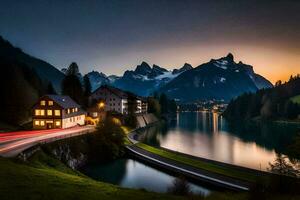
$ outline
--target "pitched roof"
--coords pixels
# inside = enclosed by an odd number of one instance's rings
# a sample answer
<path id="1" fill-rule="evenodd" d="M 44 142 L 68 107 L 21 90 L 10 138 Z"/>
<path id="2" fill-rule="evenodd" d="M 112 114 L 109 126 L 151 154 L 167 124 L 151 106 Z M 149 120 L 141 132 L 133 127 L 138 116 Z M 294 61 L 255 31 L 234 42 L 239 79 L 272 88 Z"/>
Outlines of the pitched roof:
<path id="1" fill-rule="evenodd" d="M 128 98 L 128 92 L 126 92 L 120 89 L 110 86 L 106 85 L 103 85 L 101 86 L 92 93 L 96 93 L 98 90 L 105 89 L 109 90 L 110 92 L 121 98 Z"/>
<path id="2" fill-rule="evenodd" d="M 134 97 L 139 100 L 146 101 L 146 98 L 144 97 L 139 96 L 133 93 L 128 91 L 124 91 L 118 88 L 107 85 L 103 85 L 99 87 L 93 92 L 93 94 L 97 92 L 98 90 L 105 89 L 109 90 L 109 91 L 119 97 L 124 99 L 125 98 Z"/>
<path id="3" fill-rule="evenodd" d="M 81 106 L 79 105 L 72 99 L 68 96 L 60 95 L 44 95 L 46 96 L 53 100 L 55 102 L 63 108 L 65 109 L 70 108 L 75 108 L 75 107 L 79 108 Z"/>

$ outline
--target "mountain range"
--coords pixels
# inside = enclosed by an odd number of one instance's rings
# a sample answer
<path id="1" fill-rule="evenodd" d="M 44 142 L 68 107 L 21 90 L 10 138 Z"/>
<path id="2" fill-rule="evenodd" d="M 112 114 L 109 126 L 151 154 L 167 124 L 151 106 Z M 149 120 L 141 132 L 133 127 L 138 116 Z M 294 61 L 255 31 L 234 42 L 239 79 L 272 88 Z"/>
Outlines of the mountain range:
<path id="1" fill-rule="evenodd" d="M 136 70 L 126 70 L 123 76 L 111 78 L 102 73 L 96 72 L 95 71 L 88 73 L 92 86 L 93 90 L 103 84 L 109 84 L 124 90 L 128 90 L 141 96 L 147 96 L 152 94 L 155 92 L 164 93 L 168 96 L 182 102 L 193 101 L 201 99 L 215 99 L 228 101 L 233 98 L 238 96 L 246 92 L 254 92 L 260 89 L 273 87 L 272 83 L 260 75 L 255 73 L 252 66 L 240 62 L 236 63 L 233 56 L 230 52 L 227 56 L 217 59 L 213 59 L 206 63 L 200 65 L 194 68 L 189 64 L 185 63 L 180 69 L 168 70 L 157 65 L 150 66 L 147 62 L 143 62 L 134 69 Z"/>
<path id="2" fill-rule="evenodd" d="M 228 101 L 233 98 L 247 92 L 255 92 L 260 89 L 273 87 L 270 81 L 255 73 L 252 66 L 240 62 L 236 63 L 232 54 L 230 52 L 227 56 L 217 59 L 213 59 L 195 68 L 186 71 L 160 88 L 158 92 L 167 94 L 169 97 L 177 99 L 181 101 L 193 101 L 199 99 L 215 99 Z"/>
<path id="3" fill-rule="evenodd" d="M 193 67 L 186 62 L 181 68 L 177 69 L 169 70 L 155 64 L 151 66 L 148 63 L 144 62 L 136 66 L 134 70 L 126 70 L 122 76 L 112 75 L 108 76 L 101 72 L 93 71 L 86 74 L 89 77 L 93 91 L 100 86 L 105 84 L 129 91 L 141 96 L 148 96 L 155 92 L 164 93 L 168 96 L 182 102 L 188 102 L 203 99 L 215 99 L 228 101 L 233 98 L 238 96 L 246 92 L 254 92 L 260 89 L 273 87 L 273 85 L 265 78 L 255 73 L 252 66 L 239 62 L 235 62 L 233 56 L 230 52 L 227 56 L 217 59 L 213 59 L 206 63 Z M 59 94 L 61 91 L 61 83 L 65 75 L 66 69 L 61 71 L 50 64 L 44 61 L 26 54 L 18 48 L 14 47 L 6 40 L 0 38 L 0 60 L 12 60 L 23 64 L 35 72 L 40 80 L 46 84 L 50 82 Z M 78 71 L 78 75 L 81 80 L 83 76 Z"/>

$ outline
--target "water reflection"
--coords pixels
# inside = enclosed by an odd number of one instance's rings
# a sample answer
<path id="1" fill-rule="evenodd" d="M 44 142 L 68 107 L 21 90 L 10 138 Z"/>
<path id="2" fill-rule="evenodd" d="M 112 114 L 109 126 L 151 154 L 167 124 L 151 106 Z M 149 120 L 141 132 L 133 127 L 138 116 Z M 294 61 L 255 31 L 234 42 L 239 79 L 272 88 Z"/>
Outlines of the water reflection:
<path id="1" fill-rule="evenodd" d="M 87 166 L 83 171 L 86 175 L 98 180 L 118 185 L 122 187 L 132 188 L 139 189 L 143 188 L 149 191 L 162 192 L 167 192 L 167 190 L 173 183 L 175 177 L 160 171 L 135 160 L 131 159 L 123 159 L 119 159 L 106 164 L 100 164 Z M 194 194 L 199 194 L 208 195 L 210 192 L 210 190 L 195 184 L 189 183 L 191 190 Z"/>
<path id="2" fill-rule="evenodd" d="M 270 124 L 256 125 L 258 124 L 230 124 L 221 116 L 216 113 L 208 112 L 192 112 L 188 113 L 182 113 L 178 114 L 176 123 L 168 126 L 162 126 L 158 128 L 150 128 L 143 137 L 143 141 L 149 144 L 163 147 L 189 154 L 229 163 L 248 167 L 252 168 L 265 170 L 276 157 L 276 152 L 284 152 L 285 147 L 290 143 L 297 131 L 297 127 L 285 126 Z"/>

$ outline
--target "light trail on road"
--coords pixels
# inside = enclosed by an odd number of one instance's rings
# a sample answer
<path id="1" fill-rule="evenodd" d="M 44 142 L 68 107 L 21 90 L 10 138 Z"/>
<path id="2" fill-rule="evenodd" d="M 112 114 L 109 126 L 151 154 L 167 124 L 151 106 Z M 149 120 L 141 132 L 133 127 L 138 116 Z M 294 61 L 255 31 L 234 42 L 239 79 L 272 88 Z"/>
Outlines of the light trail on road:
<path id="1" fill-rule="evenodd" d="M 12 132 L 4 133 L 0 134 L 0 155 L 2 156 L 9 157 L 14 156 L 26 149 L 37 144 L 41 143 L 45 143 L 63 138 L 70 137 L 77 135 L 80 135 L 80 133 L 84 134 L 93 130 L 95 128 L 91 126 L 84 126 L 82 127 L 75 127 L 67 129 L 54 129 L 48 130 L 28 131 Z"/>

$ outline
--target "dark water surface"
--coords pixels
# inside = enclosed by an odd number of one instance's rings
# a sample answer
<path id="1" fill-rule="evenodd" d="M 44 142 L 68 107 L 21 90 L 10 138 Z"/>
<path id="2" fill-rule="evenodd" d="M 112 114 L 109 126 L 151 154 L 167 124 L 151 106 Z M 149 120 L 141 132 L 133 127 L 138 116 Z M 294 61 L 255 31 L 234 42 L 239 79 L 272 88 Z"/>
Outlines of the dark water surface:
<path id="1" fill-rule="evenodd" d="M 175 122 L 167 125 L 163 124 L 149 128 L 140 133 L 140 139 L 144 142 L 155 146 L 159 146 L 185 153 L 206 158 L 256 169 L 266 170 L 269 166 L 269 162 L 273 162 L 276 157 L 276 152 L 282 153 L 299 130 L 298 126 L 269 124 L 258 125 L 237 123 L 238 124 L 230 124 L 221 116 L 216 113 L 206 112 L 187 112 L 185 113 L 179 113 Z M 136 160 L 123 158 L 106 164 L 101 164 L 88 166 L 82 171 L 87 175 L 95 179 L 124 187 L 138 189 L 142 188 L 150 191 L 161 192 L 166 192 L 173 182 L 175 177 L 150 166 L 148 166 Z M 195 193 L 209 194 L 211 190 L 206 185 L 197 185 L 189 183 L 192 191 Z"/>
<path id="2" fill-rule="evenodd" d="M 138 161 L 132 159 L 122 158 L 106 164 L 100 164 L 88 166 L 82 171 L 87 175 L 97 180 L 114 184 L 122 187 L 140 189 L 145 189 L 149 191 L 152 191 L 164 193 L 167 192 L 168 188 L 172 186 L 175 177 L 166 173 L 144 164 Z M 189 183 L 190 188 L 193 193 L 197 194 L 208 195 L 211 191 L 205 187 L 191 183 Z"/>
<path id="3" fill-rule="evenodd" d="M 265 170 L 269 167 L 269 163 L 274 161 L 276 157 L 276 153 L 283 153 L 297 133 L 300 133 L 299 125 L 293 125 L 270 123 L 264 123 L 260 125 L 252 123 L 245 124 L 241 123 L 231 124 L 226 121 L 223 117 L 216 113 L 208 112 L 185 112 L 177 114 L 177 120 L 170 125 L 158 126 L 145 130 L 141 139 L 145 143 L 155 146 L 161 146 L 173 150 L 197 156 L 251 168 Z"/>

